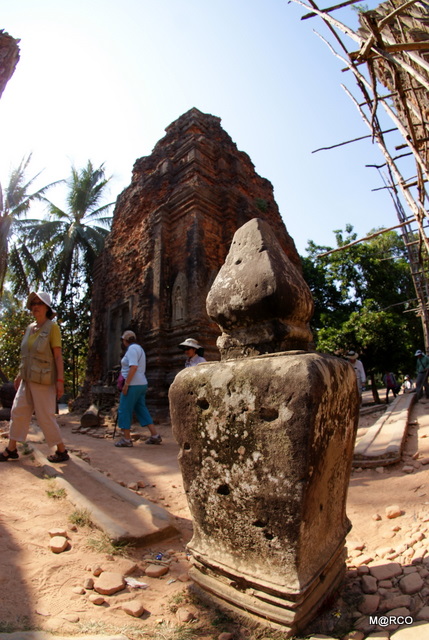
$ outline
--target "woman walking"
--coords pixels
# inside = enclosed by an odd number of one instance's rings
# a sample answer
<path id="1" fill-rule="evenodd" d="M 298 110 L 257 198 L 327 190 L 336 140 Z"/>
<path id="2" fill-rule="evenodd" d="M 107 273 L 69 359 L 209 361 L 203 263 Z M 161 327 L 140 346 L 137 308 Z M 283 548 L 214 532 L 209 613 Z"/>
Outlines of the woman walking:
<path id="1" fill-rule="evenodd" d="M 21 344 L 21 363 L 18 375 L 15 379 L 14 386 L 17 391 L 12 408 L 8 444 L 4 452 L 0 453 L 0 462 L 18 459 L 17 443 L 26 441 L 33 412 L 49 446 L 56 446 L 56 452 L 48 457 L 49 461 L 55 463 L 67 461 L 69 457 L 61 436 L 60 430 L 55 417 L 56 402 L 64 393 L 64 368 L 62 355 L 60 330 L 58 324 L 51 320 L 56 314 L 52 308 L 50 295 L 42 291 L 30 293 L 27 302 L 27 308 L 31 310 L 35 320 L 27 329 Z"/>
<path id="2" fill-rule="evenodd" d="M 118 414 L 118 424 L 123 436 L 115 443 L 115 447 L 132 447 L 133 443 L 131 439 L 131 427 L 134 412 L 139 422 L 142 427 L 147 426 L 151 435 L 144 443 L 149 444 L 161 444 L 162 438 L 156 431 L 151 417 L 146 405 L 145 399 L 148 385 L 145 373 L 146 369 L 146 357 L 143 348 L 136 343 L 136 334 L 132 331 L 128 330 L 121 336 L 126 350 L 121 362 L 121 375 L 125 381 L 121 393 Z"/>

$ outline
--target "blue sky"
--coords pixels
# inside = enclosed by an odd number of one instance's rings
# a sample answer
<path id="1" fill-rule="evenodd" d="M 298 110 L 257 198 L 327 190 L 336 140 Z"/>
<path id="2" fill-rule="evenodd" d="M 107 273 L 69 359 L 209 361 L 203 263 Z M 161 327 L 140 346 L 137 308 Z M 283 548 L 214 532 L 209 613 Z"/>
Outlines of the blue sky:
<path id="1" fill-rule="evenodd" d="M 325 152 L 311 153 L 315 149 L 369 134 L 354 104 L 339 85 L 344 82 L 361 99 L 350 73 L 341 72 L 342 64 L 312 30 L 327 33 L 319 19 L 300 21 L 306 9 L 285 0 L 70 0 L 17 0 L 13 3 L 2 1 L 0 27 L 21 41 L 21 60 L 0 101 L 0 179 L 5 182 L 11 168 L 31 151 L 33 174 L 43 169 L 40 185 L 68 176 L 71 164 L 81 167 L 90 159 L 98 166 L 104 161 L 108 175 L 112 175 L 111 200 L 130 183 L 134 160 L 150 153 L 168 125 L 193 106 L 221 118 L 222 125 L 240 149 L 249 154 L 258 173 L 272 182 L 275 197 L 288 230 L 303 256 L 309 238 L 322 245 L 335 245 L 332 231 L 351 223 L 360 237 L 372 229 L 398 223 L 386 191 L 371 191 L 382 185 L 377 172 L 364 165 L 383 162 L 378 148 L 368 140 Z M 335 16 L 350 26 L 356 27 L 356 14 L 350 9 L 344 9 Z M 60 194 L 51 197 L 59 204 Z"/>

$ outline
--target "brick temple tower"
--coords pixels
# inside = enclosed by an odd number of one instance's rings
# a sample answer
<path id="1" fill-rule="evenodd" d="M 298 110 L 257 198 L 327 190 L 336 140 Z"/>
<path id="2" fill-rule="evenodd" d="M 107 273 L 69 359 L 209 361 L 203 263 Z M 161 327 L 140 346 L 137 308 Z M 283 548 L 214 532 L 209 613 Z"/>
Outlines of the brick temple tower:
<path id="1" fill-rule="evenodd" d="M 184 364 L 183 354 L 177 347 L 186 337 L 195 337 L 204 347 L 207 360 L 219 360 L 216 344 L 220 329 L 208 318 L 205 305 L 207 293 L 228 252 L 233 235 L 238 228 L 252 218 L 264 218 L 272 227 L 293 264 L 300 265 L 298 254 L 282 220 L 275 202 L 271 183 L 257 174 L 248 155 L 240 151 L 227 133 L 222 129 L 219 118 L 193 108 L 167 127 L 165 136 L 156 145 L 151 155 L 137 160 L 134 166 L 131 184 L 119 195 L 114 213 L 112 229 L 94 274 L 88 377 L 87 384 L 92 385 L 106 378 L 106 373 L 120 362 L 120 335 L 126 327 L 134 330 L 147 355 L 148 405 L 155 415 L 163 413 L 168 405 L 167 392 L 174 377 Z"/>

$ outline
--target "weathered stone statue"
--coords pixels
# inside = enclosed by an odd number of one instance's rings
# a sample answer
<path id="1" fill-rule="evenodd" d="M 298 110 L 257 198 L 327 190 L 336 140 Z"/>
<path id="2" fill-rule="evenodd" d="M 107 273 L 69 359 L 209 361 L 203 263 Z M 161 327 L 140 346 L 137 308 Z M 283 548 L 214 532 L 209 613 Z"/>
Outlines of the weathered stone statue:
<path id="1" fill-rule="evenodd" d="M 218 340 L 222 361 L 205 363 L 178 373 L 170 389 L 170 404 L 173 432 L 181 447 L 180 462 L 194 527 L 194 534 L 189 546 L 193 559 L 192 578 L 197 588 L 221 605 L 264 623 L 286 627 L 288 635 L 305 628 L 325 598 L 341 581 L 345 567 L 345 537 L 351 526 L 345 512 L 346 497 L 357 425 L 359 400 L 353 371 L 348 363 L 337 358 L 308 351 L 311 335 L 308 324 L 313 308 L 310 291 L 299 272 L 280 247 L 273 231 L 266 222 L 254 218 L 236 232 L 226 261 L 214 282 L 207 299 L 208 314 L 221 326 L 222 334 Z"/>

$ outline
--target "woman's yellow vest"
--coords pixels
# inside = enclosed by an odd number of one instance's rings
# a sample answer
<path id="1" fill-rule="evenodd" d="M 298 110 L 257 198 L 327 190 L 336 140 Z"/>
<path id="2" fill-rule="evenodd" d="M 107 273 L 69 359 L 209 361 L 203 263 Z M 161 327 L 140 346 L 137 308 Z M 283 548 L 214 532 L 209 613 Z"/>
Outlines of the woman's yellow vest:
<path id="1" fill-rule="evenodd" d="M 30 324 L 27 329 L 21 344 L 21 362 L 19 372 L 20 377 L 25 381 L 30 381 L 46 385 L 55 384 L 57 376 L 55 361 L 49 338 L 53 322 L 47 319 L 42 326 L 39 333 L 31 347 L 29 349 L 28 340 L 35 323 Z"/>

